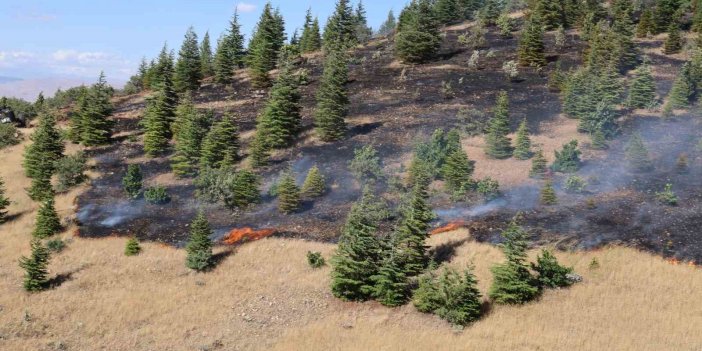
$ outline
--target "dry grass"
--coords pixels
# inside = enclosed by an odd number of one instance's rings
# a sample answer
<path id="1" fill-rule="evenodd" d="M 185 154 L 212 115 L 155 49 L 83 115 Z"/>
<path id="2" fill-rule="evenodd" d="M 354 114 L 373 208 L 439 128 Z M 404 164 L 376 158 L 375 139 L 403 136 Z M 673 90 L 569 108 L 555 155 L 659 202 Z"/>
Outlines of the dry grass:
<path id="1" fill-rule="evenodd" d="M 10 211 L 20 217 L 0 226 L 3 238 L 0 244 L 0 350 L 59 350 L 62 344 L 68 350 L 193 350 L 220 345 L 222 350 L 430 350 L 699 350 L 701 346 L 702 305 L 696 297 L 702 289 L 702 272 L 695 268 L 671 265 L 659 258 L 630 249 L 614 248 L 585 253 L 559 253 L 558 257 L 584 275 L 585 281 L 570 289 L 548 292 L 540 301 L 521 307 L 498 307 L 480 321 L 458 333 L 434 316 L 417 313 L 411 305 L 390 310 L 375 303 L 345 303 L 334 298 L 328 293 L 329 266 L 315 271 L 307 266 L 304 255 L 308 250 L 321 251 L 328 259 L 334 245 L 296 240 L 271 238 L 244 245 L 223 260 L 214 271 L 206 274 L 194 274 L 184 268 L 184 250 L 146 243 L 142 254 L 135 257 L 124 257 L 124 238 L 92 239 L 70 238 L 69 248 L 54 256 L 50 267 L 52 276 L 70 275 L 69 279 L 54 289 L 35 294 L 27 294 L 21 289 L 22 272 L 17 265 L 17 258 L 26 254 L 36 206 L 26 197 L 23 188 L 29 184 L 20 167 L 22 144 L 0 151 L 0 174 L 7 182 L 8 192 L 13 201 Z M 481 290 L 485 292 L 490 281 L 488 267 L 502 257 L 494 247 L 468 241 L 459 245 L 452 264 L 463 268 L 469 261 L 475 264 Z M 470 239 L 466 230 L 431 237 L 431 245 Z M 57 208 L 63 215 L 73 213 L 73 200 L 78 190 L 57 197 Z M 589 271 L 587 265 L 594 256 L 601 262 L 601 269 Z"/>

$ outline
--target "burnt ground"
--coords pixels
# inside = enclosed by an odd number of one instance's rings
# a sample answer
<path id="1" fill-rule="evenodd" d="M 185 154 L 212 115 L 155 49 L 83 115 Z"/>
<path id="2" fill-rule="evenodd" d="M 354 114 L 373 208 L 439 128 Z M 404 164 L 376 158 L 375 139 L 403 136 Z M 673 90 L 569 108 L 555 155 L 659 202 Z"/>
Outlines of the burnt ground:
<path id="1" fill-rule="evenodd" d="M 561 53 L 548 52 L 549 64 L 542 72 L 522 68 L 519 82 L 508 82 L 501 70 L 503 61 L 516 60 L 517 38 L 502 39 L 492 27 L 488 35 L 489 48 L 485 48 L 477 69 L 468 68 L 467 63 L 472 51 L 459 48 L 456 39 L 465 29 L 448 29 L 439 61 L 414 66 L 401 65 L 393 59 L 391 43 L 379 39 L 353 52 L 350 67 L 350 104 L 348 138 L 338 143 L 322 143 L 310 137 L 315 93 L 321 73 L 321 57 L 306 57 L 299 65 L 310 71 L 311 84 L 301 87 L 304 131 L 297 145 L 275 155 L 271 166 L 263 171 L 264 193 L 283 168 L 292 165 L 301 182 L 308 168 L 316 163 L 325 175 L 331 190 L 323 198 L 305 203 L 302 210 L 292 215 L 277 214 L 275 199 L 264 195 L 262 202 L 244 211 L 233 213 L 218 205 L 199 203 L 191 180 L 177 180 L 167 183 L 172 201 L 164 205 L 147 204 L 142 200 L 128 201 L 122 191 L 120 182 L 129 162 L 140 162 L 148 185 L 159 183 L 171 171 L 167 157 L 151 159 L 144 157 L 137 124 L 144 105 L 140 97 L 129 97 L 118 103 L 115 117 L 120 138 L 111 146 L 90 151 L 102 176 L 92 181 L 92 187 L 78 199 L 80 236 L 135 235 L 142 239 L 182 245 L 187 237 L 188 224 L 198 208 L 203 208 L 219 238 L 231 229 L 242 227 L 275 228 L 279 233 L 319 240 L 334 240 L 352 202 L 360 194 L 360 187 L 349 174 L 346 166 L 356 147 L 371 143 L 380 152 L 388 171 L 397 170 L 417 139 L 429 136 L 435 128 L 463 127 L 464 123 L 457 114 L 460 108 L 490 111 L 499 90 L 509 92 L 512 128 L 526 117 L 532 133 L 539 133 L 541 124 L 555 120 L 561 111 L 558 94 L 547 90 L 547 76 L 559 58 L 565 70 L 579 64 L 583 45 L 572 35 L 569 47 Z M 526 185 L 504 190 L 504 197 L 489 203 L 448 203 L 445 195 L 435 194 L 433 200 L 438 216 L 437 225 L 452 220 L 470 220 L 477 239 L 498 242 L 499 228 L 518 211 L 524 211 L 524 223 L 533 231 L 535 240 L 557 242 L 562 246 L 588 248 L 613 242 L 621 242 L 657 252 L 702 261 L 702 249 L 695 235 L 701 223 L 699 155 L 693 151 L 699 138 L 699 125 L 684 117 L 672 122 L 664 122 L 644 116 L 629 115 L 622 123 L 624 131 L 603 159 L 587 161 L 580 174 L 590 180 L 589 193 L 576 195 L 559 192 L 560 205 L 546 208 L 538 206 L 538 189 Z M 249 135 L 255 126 L 256 115 L 265 101 L 250 88 L 242 71 L 232 88 L 206 83 L 194 99 L 202 107 L 213 108 L 217 116 L 233 112 L 243 135 Z M 649 144 L 656 166 L 655 171 L 647 174 L 632 174 L 623 168 L 622 145 L 632 130 L 640 130 Z M 640 43 L 651 59 L 656 74 L 670 78 L 657 80 L 659 95 L 664 96 L 681 61 L 654 53 L 651 49 L 660 45 L 660 40 Z M 680 198 L 680 207 L 659 206 L 652 192 L 659 190 L 671 179 Z M 685 176 L 674 172 L 675 157 L 684 150 L 690 157 L 691 171 Z M 441 90 L 442 82 L 450 82 L 455 96 L 449 100 Z M 553 48 L 553 32 L 546 34 L 546 48 Z M 484 57 L 488 50 L 494 50 L 494 58 Z M 670 140 L 666 141 L 660 130 L 668 131 Z M 594 198 L 595 208 L 586 202 L 588 198 Z M 564 176 L 557 176 L 557 184 L 562 183 Z M 243 137 L 245 147 L 249 138 Z"/>

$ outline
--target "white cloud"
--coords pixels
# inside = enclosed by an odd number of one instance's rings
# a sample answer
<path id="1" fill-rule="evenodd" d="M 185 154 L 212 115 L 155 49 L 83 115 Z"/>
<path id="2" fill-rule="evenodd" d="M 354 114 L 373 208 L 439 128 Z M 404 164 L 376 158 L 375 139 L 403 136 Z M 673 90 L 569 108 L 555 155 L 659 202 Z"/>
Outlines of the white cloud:
<path id="1" fill-rule="evenodd" d="M 0 51 L 0 75 L 24 76 L 51 75 L 67 76 L 88 78 L 97 76 L 100 71 L 104 71 L 108 77 L 125 80 L 136 70 L 137 63 L 133 62 L 119 55 L 105 52 L 80 51 L 73 49 L 63 49 L 47 53 L 20 51 Z"/>
<path id="2" fill-rule="evenodd" d="M 236 10 L 241 13 L 247 13 L 252 12 L 256 10 L 256 5 L 242 2 L 236 4 Z"/>
<path id="3" fill-rule="evenodd" d="M 82 52 L 74 50 L 65 50 L 61 49 L 63 50 L 58 50 L 51 54 L 52 60 L 63 62 L 70 61 L 77 62 L 83 64 L 98 63 L 104 61 L 108 61 L 116 58 L 115 56 L 107 53 L 101 52 Z"/>

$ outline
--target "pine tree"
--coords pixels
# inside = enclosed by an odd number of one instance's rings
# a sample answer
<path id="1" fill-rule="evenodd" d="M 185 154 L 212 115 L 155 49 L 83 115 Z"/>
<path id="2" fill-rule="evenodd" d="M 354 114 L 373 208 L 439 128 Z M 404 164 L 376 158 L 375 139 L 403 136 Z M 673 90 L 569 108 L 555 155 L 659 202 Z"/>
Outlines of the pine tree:
<path id="1" fill-rule="evenodd" d="M 334 13 L 328 18 L 326 26 L 324 30 L 323 39 L 323 43 L 325 50 L 344 50 L 357 44 L 356 31 L 357 20 L 350 5 L 348 0 L 337 0 Z"/>
<path id="2" fill-rule="evenodd" d="M 644 108 L 650 106 L 655 99 L 656 92 L 656 88 L 654 80 L 649 67 L 647 63 L 644 63 L 635 70 L 633 76 L 629 89 L 626 105 L 632 108 Z"/>
<path id="3" fill-rule="evenodd" d="M 129 164 L 125 175 L 122 180 L 123 187 L 129 198 L 136 199 L 140 194 L 143 186 L 142 181 L 143 178 L 139 164 Z"/>
<path id="4" fill-rule="evenodd" d="M 291 64 L 285 63 L 276 81 L 271 90 L 269 98 L 258 120 L 256 133 L 268 148 L 282 148 L 290 145 L 301 129 L 300 103 L 301 95 L 298 90 L 298 83 L 299 79 L 293 74 Z"/>
<path id="5" fill-rule="evenodd" d="M 569 173 L 573 173 L 577 171 L 580 167 L 580 158 L 581 152 L 578 148 L 578 144 L 577 140 L 573 140 L 563 145 L 562 151 L 554 151 L 555 155 L 555 160 L 551 167 L 553 171 L 558 172 Z"/>
<path id="6" fill-rule="evenodd" d="M 181 177 L 193 176 L 197 173 L 200 162 L 203 141 L 209 130 L 212 119 L 212 112 L 206 113 L 198 112 L 194 109 L 185 109 L 193 112 L 183 116 L 179 116 L 177 133 L 175 136 L 175 153 L 171 160 L 171 166 L 175 175 Z M 180 103 L 191 104 L 189 100 L 185 99 Z"/>
<path id="7" fill-rule="evenodd" d="M 537 255 L 537 264 L 531 264 L 537 275 L 539 282 L 542 287 L 553 288 L 566 287 L 572 285 L 573 281 L 567 278 L 568 274 L 572 273 L 573 269 L 566 267 L 560 265 L 554 255 L 549 251 L 543 248 L 541 255 Z"/>
<path id="8" fill-rule="evenodd" d="M 380 240 L 375 236 L 379 223 L 377 212 L 372 210 L 377 207 L 378 200 L 370 188 L 365 188 L 362 196 L 351 208 L 339 239 L 339 244 L 332 258 L 331 289 L 334 296 L 347 300 L 365 300 L 371 297 L 374 289 L 374 282 L 372 278 L 377 274 L 381 263 L 382 251 Z"/>
<path id="9" fill-rule="evenodd" d="M 460 5 L 458 0 L 436 0 L 434 5 L 434 9 L 438 21 L 443 24 L 450 24 L 458 22 L 462 19 L 462 15 L 460 9 Z"/>
<path id="10" fill-rule="evenodd" d="M 554 189 L 552 180 L 548 179 L 545 182 L 541 190 L 540 196 L 540 200 L 541 204 L 546 205 L 554 205 L 558 203 L 558 199 L 557 199 L 555 190 Z"/>
<path id="11" fill-rule="evenodd" d="M 464 326 L 478 319 L 482 312 L 481 294 L 478 289 L 476 279 L 471 266 L 464 271 L 462 277 L 459 272 L 452 268 L 446 267 L 437 282 L 440 287 L 439 292 L 439 297 L 440 303 L 438 307 L 434 312 L 440 317 L 448 321 L 453 324 Z"/>
<path id="12" fill-rule="evenodd" d="M 322 46 L 322 41 L 320 31 L 319 22 L 317 18 L 312 19 L 311 14 L 311 9 L 308 9 L 305 25 L 303 31 L 300 42 L 300 46 L 301 52 L 306 53 L 314 52 L 320 50 Z"/>
<path id="13" fill-rule="evenodd" d="M 428 238 L 428 230 L 429 222 L 435 217 L 427 202 L 427 190 L 424 184 L 419 183 L 414 186 L 408 203 L 402 212 L 402 218 L 399 225 L 393 234 L 392 240 L 392 244 L 394 252 L 393 264 L 397 264 L 404 276 L 411 277 L 421 274 L 427 266 L 429 259 L 427 253 L 426 239 Z"/>
<path id="14" fill-rule="evenodd" d="M 27 257 L 23 256 L 19 262 L 20 267 L 25 270 L 23 286 L 26 291 L 35 292 L 47 289 L 49 284 L 48 275 L 48 265 L 50 257 L 50 251 L 44 246 L 40 240 L 36 238 L 31 241 L 31 256 Z"/>
<path id="15" fill-rule="evenodd" d="M 253 86 L 257 88 L 264 88 L 269 86 L 270 82 L 269 71 L 275 68 L 279 52 L 283 45 L 284 32 L 281 37 L 280 29 L 284 29 L 279 22 L 282 18 L 273 9 L 270 3 L 266 3 L 265 7 L 257 24 L 255 32 L 250 40 L 247 61 L 252 81 Z"/>
<path id="16" fill-rule="evenodd" d="M 485 152 L 488 156 L 499 159 L 509 158 L 512 154 L 512 150 L 511 141 L 508 135 L 510 131 L 509 126 L 509 103 L 507 93 L 503 90 L 498 96 L 496 105 L 494 109 L 493 118 L 491 119 L 487 128 L 487 135 L 485 136 L 486 146 Z"/>
<path id="17" fill-rule="evenodd" d="M 108 86 L 104 74 L 101 72 L 97 83 L 92 86 L 87 92 L 84 98 L 84 102 L 78 112 L 80 121 L 80 140 L 84 145 L 89 146 L 101 145 L 109 143 L 110 141 L 113 122 L 107 119 L 113 109 L 110 99 L 112 95 L 112 88 Z"/>
<path id="18" fill-rule="evenodd" d="M 211 227 L 203 212 L 200 210 L 190 226 L 189 240 L 186 246 L 187 255 L 186 262 L 187 267 L 196 271 L 201 272 L 206 270 L 212 267 L 214 263 L 212 259 L 213 254 L 212 251 L 213 244 L 211 238 L 210 238 L 213 234 Z"/>
<path id="19" fill-rule="evenodd" d="M 365 43 L 369 41 L 372 35 L 372 29 L 368 26 L 365 7 L 364 9 L 362 0 L 359 0 L 354 14 L 355 20 L 355 32 L 356 42 L 361 44 Z"/>
<path id="20" fill-rule="evenodd" d="M 347 59 L 345 53 L 339 50 L 332 50 L 327 52 L 324 65 L 324 71 L 321 79 L 320 86 L 317 92 L 317 105 L 314 114 L 314 120 L 315 128 L 320 139 L 324 141 L 335 141 L 343 138 L 346 131 L 346 124 L 344 119 L 347 113 L 349 101 L 345 86 L 348 80 L 348 72 Z"/>
<path id="21" fill-rule="evenodd" d="M 388 14 L 387 19 L 381 25 L 378 30 L 377 34 L 381 36 L 387 36 L 393 33 L 394 32 L 397 25 L 395 16 L 392 10 L 390 10 Z"/>
<path id="22" fill-rule="evenodd" d="M 203 139 L 200 160 L 200 169 L 212 168 L 217 169 L 221 168 L 225 165 L 226 161 L 233 162 L 239 159 L 239 144 L 238 129 L 234 123 L 232 117 L 225 115 L 222 120 L 215 124 Z"/>
<path id="23" fill-rule="evenodd" d="M 25 150 L 23 164 L 26 176 L 32 178 L 43 177 L 47 175 L 50 177 L 55 169 L 55 162 L 62 157 L 65 149 L 58 130 L 57 131 L 55 117 L 51 114 L 42 114 L 39 118 L 39 123 L 35 131 L 30 138 L 33 142 Z"/>
<path id="24" fill-rule="evenodd" d="M 37 217 L 34 231 L 31 233 L 35 238 L 44 239 L 60 232 L 62 228 L 60 222 L 60 220 L 54 206 L 54 198 L 49 198 L 42 204 L 37 213 Z"/>
<path id="25" fill-rule="evenodd" d="M 473 183 L 472 176 L 474 169 L 474 161 L 469 160 L 468 155 L 461 148 L 448 155 L 442 169 L 442 175 L 446 183 L 448 190 L 455 193 L 467 190 Z"/>
<path id="26" fill-rule="evenodd" d="M 676 12 L 680 6 L 680 2 L 676 0 L 659 0 L 656 2 L 655 11 L 652 18 L 653 24 L 654 34 L 660 33 L 666 30 L 670 24 L 677 21 Z"/>
<path id="27" fill-rule="evenodd" d="M 560 26 L 568 26 L 565 22 L 565 14 L 563 10 L 562 4 L 560 1 L 548 0 L 537 0 L 532 16 L 540 18 L 543 25 L 546 30 L 552 30 L 557 28 Z"/>
<path id="28" fill-rule="evenodd" d="M 547 161 L 544 156 L 542 149 L 538 149 L 535 153 L 532 159 L 532 163 L 529 175 L 530 177 L 539 178 L 544 176 L 548 172 L 547 165 Z"/>
<path id="29" fill-rule="evenodd" d="M 258 135 L 255 135 L 254 138 L 250 144 L 249 154 L 250 154 L 251 167 L 255 168 L 259 168 L 263 167 L 267 165 L 269 161 L 269 150 L 268 148 Z"/>
<path id="30" fill-rule="evenodd" d="M 648 151 L 640 135 L 638 134 L 633 134 L 625 148 L 626 156 L 629 163 L 629 167 L 633 170 L 639 172 L 644 172 L 649 171 L 653 168 L 652 163 L 650 159 Z"/>
<path id="31" fill-rule="evenodd" d="M 292 213 L 298 210 L 300 206 L 300 190 L 296 183 L 292 170 L 287 170 L 281 177 L 278 184 L 278 209 L 281 213 L 288 214 Z"/>
<path id="32" fill-rule="evenodd" d="M 5 193 L 6 191 L 4 181 L 0 176 L 0 224 L 4 223 L 7 219 L 7 207 L 10 205 L 10 201 L 8 197 L 6 197 Z"/>
<path id="33" fill-rule="evenodd" d="M 668 103 L 671 108 L 684 108 L 689 106 L 695 95 L 696 85 L 692 76 L 692 68 L 689 62 L 685 62 L 680 70 L 672 86 L 668 96 Z"/>
<path id="34" fill-rule="evenodd" d="M 652 14 L 649 8 L 643 10 L 636 28 L 636 38 L 643 38 L 650 34 L 654 32 L 653 25 Z"/>
<path id="35" fill-rule="evenodd" d="M 324 176 L 320 171 L 317 166 L 312 166 L 309 170 L 302 186 L 301 191 L 304 196 L 312 198 L 321 196 L 325 193 L 326 189 L 326 184 Z"/>
<path id="36" fill-rule="evenodd" d="M 518 53 L 519 63 L 524 66 L 529 66 L 540 67 L 545 65 L 546 61 L 544 53 L 543 32 L 541 21 L 536 17 L 532 16 L 525 25 L 525 28 L 520 39 Z"/>
<path id="37" fill-rule="evenodd" d="M 145 128 L 144 137 L 144 149 L 147 155 L 151 157 L 155 157 L 165 152 L 169 145 L 169 140 L 171 136 L 171 132 L 170 123 L 172 118 L 171 109 L 167 95 L 161 91 L 156 91 L 147 101 L 146 108 L 143 119 L 143 123 Z"/>
<path id="38" fill-rule="evenodd" d="M 664 42 L 663 53 L 667 55 L 678 53 L 682 49 L 683 43 L 680 34 L 679 26 L 677 22 L 673 22 L 668 29 L 668 36 Z"/>
<path id="39" fill-rule="evenodd" d="M 489 295 L 492 300 L 499 304 L 521 304 L 533 300 L 540 292 L 535 279 L 530 272 L 526 263 L 527 255 L 526 251 L 528 247 L 528 233 L 523 229 L 513 220 L 502 234 L 504 241 L 500 246 L 507 260 L 507 262 L 493 266 L 491 270 L 493 274 L 493 283 L 489 291 Z"/>
<path id="40" fill-rule="evenodd" d="M 609 147 L 606 139 L 605 134 L 602 130 L 602 128 L 599 128 L 593 132 L 591 136 L 591 146 L 593 149 L 600 150 L 604 150 L 608 148 Z"/>
<path id="41" fill-rule="evenodd" d="M 529 137 L 529 132 L 525 118 L 520 124 L 517 130 L 515 144 L 515 148 L 513 153 L 514 157 L 520 160 L 526 160 L 532 157 L 531 147 L 531 141 Z"/>
<path id="42" fill-rule="evenodd" d="M 386 306 L 392 307 L 399 306 L 407 302 L 409 286 L 407 278 L 401 267 L 392 255 L 380 266 L 377 274 L 372 277 L 374 283 L 373 296 L 379 302 Z"/>
<path id="43" fill-rule="evenodd" d="M 244 40 L 239 23 L 238 12 L 235 11 L 230 22 L 230 26 L 228 32 L 219 38 L 214 60 L 215 81 L 220 84 L 226 84 L 230 82 L 233 76 L 235 68 L 239 67 L 243 64 L 244 46 Z"/>
<path id="44" fill-rule="evenodd" d="M 441 39 L 438 28 L 438 22 L 433 14 L 431 0 L 419 0 L 410 4 L 403 11 L 404 17 L 401 16 L 401 25 L 398 25 L 398 33 L 395 39 L 395 50 L 396 54 L 402 61 L 410 63 L 418 63 L 427 61 L 433 59 L 436 55 L 441 43 Z"/>
<path id="45" fill-rule="evenodd" d="M 605 136 L 612 136 L 617 133 L 618 129 L 616 121 L 618 116 L 615 108 L 603 101 L 598 103 L 595 110 L 580 118 L 580 122 L 578 126 L 579 131 L 587 133 L 594 133 L 598 131 L 605 133 Z"/>
<path id="46" fill-rule="evenodd" d="M 191 26 L 187 31 L 179 53 L 175 68 L 175 74 L 174 78 L 176 91 L 182 93 L 188 91 L 195 91 L 199 89 L 202 78 L 202 73 L 201 54 L 199 49 L 197 35 Z"/>
<path id="47" fill-rule="evenodd" d="M 200 54 L 200 68 L 202 77 L 210 77 L 214 75 L 214 59 L 210 39 L 209 32 L 207 31 L 204 36 L 199 48 Z"/>
<path id="48" fill-rule="evenodd" d="M 131 237 L 127 242 L 125 248 L 124 254 L 127 256 L 133 256 L 138 255 L 141 251 L 141 247 L 136 237 Z"/>

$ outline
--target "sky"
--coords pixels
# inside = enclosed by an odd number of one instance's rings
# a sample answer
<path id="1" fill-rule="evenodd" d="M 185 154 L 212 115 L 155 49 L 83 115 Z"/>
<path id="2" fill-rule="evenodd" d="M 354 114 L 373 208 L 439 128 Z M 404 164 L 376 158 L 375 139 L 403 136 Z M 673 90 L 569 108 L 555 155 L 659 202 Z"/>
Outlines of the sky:
<path id="1" fill-rule="evenodd" d="M 267 0 L 224 1 L 216 0 L 144 0 L 138 1 L 106 0 L 0 0 L 0 31 L 3 35 L 0 41 L 0 77 L 12 77 L 24 79 L 36 79 L 95 80 L 102 69 L 111 83 L 120 84 L 127 80 L 135 71 L 142 57 L 152 58 L 156 56 L 165 42 L 177 52 L 187 27 L 193 25 L 200 39 L 208 29 L 214 46 L 219 35 L 226 30 L 230 18 L 237 8 L 243 33 L 248 39 Z M 313 15 L 317 15 L 323 26 L 335 5 L 335 0 L 271 0 L 272 5 L 279 7 L 285 19 L 288 37 L 295 28 L 303 26 L 306 9 L 311 6 Z M 397 14 L 408 0 L 365 0 L 369 26 L 376 28 L 385 20 L 391 8 Z M 355 7 L 357 0 L 351 0 Z"/>

